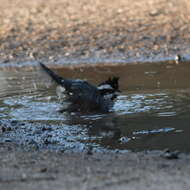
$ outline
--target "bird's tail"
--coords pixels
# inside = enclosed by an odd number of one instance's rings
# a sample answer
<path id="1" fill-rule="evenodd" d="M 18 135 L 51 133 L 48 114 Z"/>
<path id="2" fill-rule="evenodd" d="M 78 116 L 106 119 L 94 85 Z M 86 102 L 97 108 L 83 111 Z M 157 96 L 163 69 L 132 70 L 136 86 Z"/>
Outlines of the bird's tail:
<path id="1" fill-rule="evenodd" d="M 40 62 L 39 61 L 40 66 L 47 72 L 45 73 L 49 73 L 48 74 L 57 84 L 62 85 L 63 85 L 64 82 L 62 81 L 66 80 L 62 77 L 61 77 L 51 70 L 46 66 L 42 63 Z"/>

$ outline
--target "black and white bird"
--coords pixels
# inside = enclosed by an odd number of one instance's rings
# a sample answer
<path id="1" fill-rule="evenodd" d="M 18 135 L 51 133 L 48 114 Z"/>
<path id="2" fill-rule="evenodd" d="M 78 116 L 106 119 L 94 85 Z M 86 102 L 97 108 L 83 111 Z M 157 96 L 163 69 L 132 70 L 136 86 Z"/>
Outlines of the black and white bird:
<path id="1" fill-rule="evenodd" d="M 62 93 L 67 97 L 66 100 L 71 103 L 70 104 L 69 108 L 67 108 L 67 111 L 71 111 L 90 112 L 109 112 L 113 105 L 116 98 L 120 91 L 118 82 L 119 78 L 117 77 L 109 78 L 107 81 L 103 82 L 97 86 L 93 85 L 88 82 L 84 80 L 76 79 L 74 80 L 66 79 L 58 75 L 57 74 L 42 63 L 40 63 L 41 66 L 56 83 L 63 89 L 61 93 Z"/>

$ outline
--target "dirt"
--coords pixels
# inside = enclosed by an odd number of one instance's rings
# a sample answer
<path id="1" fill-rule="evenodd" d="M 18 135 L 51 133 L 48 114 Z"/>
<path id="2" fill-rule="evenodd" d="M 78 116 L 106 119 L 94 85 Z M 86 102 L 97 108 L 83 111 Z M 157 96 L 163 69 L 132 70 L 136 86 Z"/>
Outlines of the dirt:
<path id="1" fill-rule="evenodd" d="M 69 153 L 42 151 L 40 153 L 37 151 L 26 151 L 11 144 L 7 143 L 5 144 L 1 144 L 0 153 L 0 188 L 8 190 L 25 189 L 40 189 L 44 190 L 53 189 L 100 189 L 166 189 L 172 189 L 176 190 L 181 189 L 189 189 L 190 183 L 189 179 L 190 175 L 190 155 L 179 154 L 179 159 L 170 160 L 163 157 L 161 152 L 148 152 L 150 153 L 143 152 L 137 153 L 115 154 L 108 153 L 104 154 L 99 154 Z"/>
<path id="2" fill-rule="evenodd" d="M 68 60 L 77 59 L 92 59 L 98 60 L 103 59 L 122 60 L 131 60 L 172 56 L 179 54 L 189 54 L 190 31 L 189 14 L 190 1 L 186 0 L 176 1 L 178 0 L 139 0 L 141 1 L 125 0 L 112 1 L 110 0 L 99 0 L 95 1 L 83 0 L 79 1 L 75 0 L 71 1 L 63 0 L 36 0 L 30 1 L 18 0 L 14 1 L 10 0 L 5 1 L 1 0 L 0 6 L 1 10 L 0 17 L 0 23 L 1 27 L 0 34 L 0 58 L 1 62 L 22 61 L 40 59 L 47 61 L 54 62 L 60 59 Z"/>
<path id="3" fill-rule="evenodd" d="M 177 54 L 185 55 L 189 53 L 190 48 L 189 44 L 190 40 L 190 16 L 189 12 L 190 2 L 187 0 L 141 0 L 137 1 L 127 0 L 120 0 L 116 1 L 106 0 L 88 1 L 90 0 L 75 0 L 71 1 L 63 0 L 35 0 L 31 1 L 17 0 L 14 1 L 10 0 L 5 1 L 0 0 L 0 24 L 1 28 L 0 33 L 0 62 L 3 63 L 18 62 L 18 63 L 29 60 L 42 60 L 53 63 L 61 59 L 71 60 L 90 59 L 94 59 L 133 60 L 141 58 L 150 58 L 173 56 Z M 0 142 L 0 189 L 56 189 L 151 189 L 189 189 L 190 185 L 190 155 L 181 153 L 176 157 L 168 157 L 162 152 L 116 153 L 67 153 L 44 150 L 24 150 L 26 148 L 10 142 Z"/>

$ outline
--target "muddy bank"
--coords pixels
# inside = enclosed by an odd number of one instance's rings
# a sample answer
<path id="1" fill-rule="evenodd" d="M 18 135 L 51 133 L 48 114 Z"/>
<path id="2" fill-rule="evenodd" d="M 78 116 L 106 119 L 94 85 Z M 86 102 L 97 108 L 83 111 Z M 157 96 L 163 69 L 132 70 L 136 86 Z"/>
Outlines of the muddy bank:
<path id="1" fill-rule="evenodd" d="M 1 143 L 0 154 L 0 188 L 9 190 L 10 189 L 47 189 L 108 189 L 172 189 L 176 190 L 181 189 L 189 189 L 190 184 L 189 180 L 190 174 L 190 157 L 186 155 L 181 154 L 179 159 L 169 160 L 161 156 L 160 152 L 145 153 L 109 154 L 96 154 L 90 155 L 86 154 L 64 153 L 60 153 L 44 151 L 40 152 L 32 151 L 28 152 L 16 147 L 15 145 Z"/>
<path id="2" fill-rule="evenodd" d="M 1 62 L 22 61 L 40 59 L 53 62 L 62 58 L 68 60 L 75 59 L 92 59 L 96 61 L 111 58 L 115 60 L 126 59 L 132 60 L 142 58 L 152 58 L 170 56 L 177 54 L 189 54 L 189 39 L 190 29 L 188 20 L 190 19 L 189 9 L 190 3 L 186 0 L 177 1 L 173 0 L 156 0 L 140 1 L 124 0 L 114 1 L 105 0 L 91 1 L 83 0 L 79 2 L 76 0 L 71 2 L 66 0 L 48 0 L 44 2 L 43 0 L 26 1 L 22 0 L 12 1 L 10 0 L 6 1 L 0 0 L 0 23 L 1 27 L 0 34 L 0 58 Z"/>

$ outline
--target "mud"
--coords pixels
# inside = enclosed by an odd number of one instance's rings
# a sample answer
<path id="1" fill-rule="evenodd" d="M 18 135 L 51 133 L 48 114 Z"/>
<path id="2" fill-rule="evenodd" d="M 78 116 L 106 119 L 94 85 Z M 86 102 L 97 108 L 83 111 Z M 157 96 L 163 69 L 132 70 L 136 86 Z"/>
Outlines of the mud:
<path id="1" fill-rule="evenodd" d="M 144 152 L 138 153 L 116 154 L 95 154 L 91 155 L 76 153 L 67 154 L 59 152 L 58 153 L 54 152 L 42 151 L 41 152 L 35 151 L 26 152 L 12 144 L 7 143 L 3 145 L 1 142 L 0 155 L 1 166 L 0 179 L 0 185 L 1 189 L 34 189 L 38 188 L 43 189 L 109 189 L 172 189 L 189 189 L 189 177 L 190 169 L 189 167 L 190 159 L 189 155 L 180 154 L 179 159 L 169 160 L 164 158 L 160 152 L 154 152 L 148 153 Z"/>

